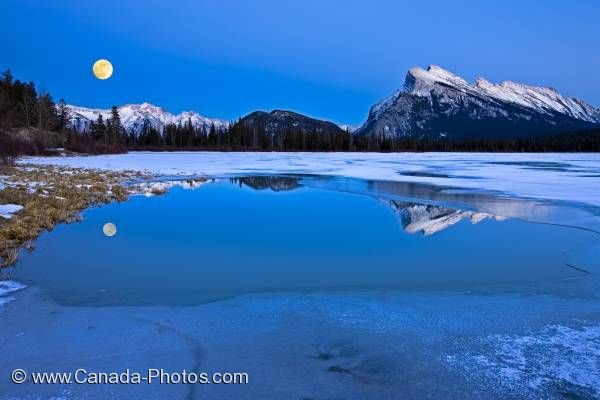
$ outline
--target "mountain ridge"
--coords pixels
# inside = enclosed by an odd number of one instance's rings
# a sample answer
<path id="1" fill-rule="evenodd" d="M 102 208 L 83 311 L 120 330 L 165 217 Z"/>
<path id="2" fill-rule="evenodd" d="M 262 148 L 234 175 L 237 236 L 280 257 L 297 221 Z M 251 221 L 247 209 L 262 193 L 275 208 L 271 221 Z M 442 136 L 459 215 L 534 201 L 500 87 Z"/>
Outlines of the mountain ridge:
<path id="1" fill-rule="evenodd" d="M 287 129 L 298 127 L 303 131 L 328 132 L 349 132 L 357 136 L 393 138 L 420 138 L 424 137 L 462 139 L 509 139 L 550 135 L 555 133 L 596 128 L 600 126 L 600 110 L 580 99 L 563 96 L 554 88 L 533 86 L 510 81 L 493 83 L 480 76 L 472 84 L 461 77 L 437 65 L 431 65 L 426 69 L 416 67 L 409 69 L 402 88 L 370 107 L 367 119 L 360 127 L 356 128 L 310 117 L 296 112 L 278 109 L 271 111 L 253 111 L 238 120 L 247 124 L 254 120 L 264 127 L 269 135 Z M 139 134 L 145 126 L 149 125 L 160 131 L 168 124 L 182 125 L 190 121 L 196 127 L 209 131 L 212 125 L 221 130 L 230 126 L 230 122 L 220 119 L 207 117 L 192 111 L 184 111 L 178 114 L 173 114 L 158 106 L 145 102 L 140 104 L 126 104 L 118 107 L 122 123 L 128 132 Z M 109 118 L 111 109 L 98 109 L 69 105 L 72 114 L 71 123 L 74 129 L 81 132 L 88 131 L 92 122 L 102 115 L 104 119 Z"/>
<path id="2" fill-rule="evenodd" d="M 161 130 L 165 126 L 169 124 L 182 125 L 190 121 L 196 127 L 203 128 L 208 131 L 213 124 L 217 128 L 226 128 L 230 123 L 221 119 L 206 117 L 196 112 L 190 111 L 184 111 L 177 114 L 173 114 L 158 106 L 145 102 L 138 104 L 127 104 L 117 107 L 121 119 L 121 123 L 128 132 L 139 134 L 145 125 L 149 124 L 154 128 Z M 71 112 L 71 125 L 76 131 L 83 132 L 89 130 L 91 122 L 95 122 L 100 114 L 105 121 L 110 117 L 111 109 L 99 109 L 68 105 Z"/>
<path id="3" fill-rule="evenodd" d="M 483 137 L 508 138 L 544 135 L 565 131 L 589 128 L 593 128 L 600 124 L 600 110 L 579 99 L 562 96 L 553 88 L 538 87 L 509 81 L 494 84 L 480 77 L 472 84 L 459 76 L 436 65 L 431 65 L 426 69 L 418 67 L 412 68 L 407 72 L 403 87 L 371 107 L 366 122 L 356 131 L 357 135 L 385 137 L 421 137 L 425 136 L 463 138 L 479 138 Z"/>
<path id="4" fill-rule="evenodd" d="M 241 118 L 238 123 L 244 125 L 258 125 L 264 127 L 267 134 L 274 134 L 286 129 L 296 129 L 307 133 L 311 132 L 322 133 L 344 133 L 342 127 L 330 121 L 310 117 L 293 111 L 276 109 L 269 112 L 263 111 L 255 111 L 248 114 Z"/>

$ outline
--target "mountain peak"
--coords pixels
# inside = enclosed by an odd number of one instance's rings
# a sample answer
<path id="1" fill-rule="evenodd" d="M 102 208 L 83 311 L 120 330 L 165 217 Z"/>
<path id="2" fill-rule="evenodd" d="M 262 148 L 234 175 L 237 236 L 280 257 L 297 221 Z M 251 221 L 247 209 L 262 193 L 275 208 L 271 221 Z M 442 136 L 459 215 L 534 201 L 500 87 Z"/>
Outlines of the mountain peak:
<path id="1" fill-rule="evenodd" d="M 295 112 L 287 110 L 275 109 L 270 112 L 271 115 L 280 117 L 293 116 L 297 116 L 301 114 L 299 114 Z"/>
<path id="2" fill-rule="evenodd" d="M 223 128 L 227 126 L 228 122 L 218 119 L 211 119 L 191 111 L 185 111 L 179 114 L 175 115 L 167 111 L 160 107 L 147 102 L 139 104 L 127 104 L 117 107 L 121 118 L 121 122 L 126 130 L 137 134 L 148 124 L 160 131 L 165 125 L 172 124 L 178 125 L 186 123 L 191 120 L 192 124 L 197 127 L 208 129 L 213 125 L 218 128 Z M 111 109 L 93 109 L 75 106 L 70 106 L 72 113 L 72 124 L 77 131 L 88 131 L 90 123 L 97 120 L 100 114 L 105 120 L 110 118 Z"/>
<path id="3" fill-rule="evenodd" d="M 411 68 L 407 74 L 404 87 L 405 91 L 414 93 L 424 95 L 436 84 L 441 84 L 461 88 L 469 87 L 469 84 L 462 78 L 447 70 L 432 64 L 425 69 L 418 67 Z"/>
<path id="4" fill-rule="evenodd" d="M 463 81 L 463 79 L 457 75 L 448 70 L 445 69 L 437 65 L 431 64 L 427 67 L 427 72 L 440 79 L 456 80 L 460 80 Z"/>
<path id="5" fill-rule="evenodd" d="M 491 86 L 493 86 L 493 84 L 489 81 L 486 79 L 482 77 L 478 77 L 475 82 L 475 87 L 479 88 L 483 88 Z"/>
<path id="6" fill-rule="evenodd" d="M 578 99 L 571 98 L 560 95 L 554 87 L 539 87 L 506 80 L 496 85 L 482 77 L 477 78 L 474 84 L 470 84 L 462 78 L 436 65 L 430 65 L 426 70 L 418 67 L 410 69 L 405 86 L 405 91 L 409 93 L 424 96 L 430 96 L 437 84 L 445 85 L 462 93 L 474 96 L 488 98 L 492 100 L 510 103 L 546 114 L 555 112 L 584 121 L 595 123 L 600 123 L 600 111 Z"/>
<path id="7" fill-rule="evenodd" d="M 163 109 L 163 108 L 147 102 L 145 102 L 138 104 L 132 103 L 126 104 L 116 108 L 120 109 L 119 110 L 123 109 L 134 110 L 132 111 L 151 112 L 163 113 L 168 112 Z"/>
<path id="8" fill-rule="evenodd" d="M 371 107 L 368 119 L 356 134 L 370 134 L 386 136 L 416 136 L 430 135 L 439 136 L 476 137 L 482 134 L 499 137 L 518 137 L 544 134 L 577 129 L 585 129 L 600 123 L 600 110 L 580 100 L 562 96 L 553 88 L 531 86 L 510 81 L 506 81 L 496 84 L 480 77 L 472 84 L 455 74 L 437 65 L 429 65 L 426 70 L 420 67 L 411 68 L 407 73 L 403 88 Z"/>
<path id="9" fill-rule="evenodd" d="M 284 129 L 293 129 L 309 133 L 313 132 L 322 133 L 330 133 L 335 134 L 344 132 L 339 126 L 329 121 L 321 120 L 291 111 L 287 110 L 276 109 L 269 112 L 261 111 L 255 111 L 243 117 L 239 122 L 245 126 L 262 126 L 268 134 L 273 134 Z"/>
<path id="10" fill-rule="evenodd" d="M 452 84 L 457 83 L 468 85 L 468 84 L 464 79 L 453 73 L 434 64 L 428 66 L 426 70 L 420 67 L 414 67 L 409 70 L 409 74 L 413 76 L 414 78 L 432 82 L 439 82 Z"/>

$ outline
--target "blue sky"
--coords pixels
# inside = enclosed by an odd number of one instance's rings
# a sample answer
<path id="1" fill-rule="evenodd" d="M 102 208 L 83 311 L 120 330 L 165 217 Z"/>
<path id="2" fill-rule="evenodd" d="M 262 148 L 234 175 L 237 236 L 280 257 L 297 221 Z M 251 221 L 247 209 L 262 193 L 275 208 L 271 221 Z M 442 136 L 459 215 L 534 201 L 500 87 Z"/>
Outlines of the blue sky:
<path id="1" fill-rule="evenodd" d="M 148 101 L 174 112 L 191 109 L 211 117 L 234 119 L 254 110 L 289 109 L 340 123 L 361 124 L 370 106 L 402 85 L 407 69 L 414 66 L 440 65 L 470 80 L 482 75 L 492 81 L 511 80 L 557 88 L 563 94 L 581 98 L 598 107 L 600 102 L 600 2 L 596 0 L 562 1 L 513 0 L 489 1 L 310 0 L 298 1 L 275 0 L 233 1 L 178 0 L 160 1 L 3 0 L 0 49 L 0 69 L 10 68 L 18 78 L 35 81 L 39 87 L 74 104 L 99 107 Z M 92 77 L 91 66 L 96 58 L 106 58 L 114 62 L 115 74 L 109 81 L 100 81 Z"/>

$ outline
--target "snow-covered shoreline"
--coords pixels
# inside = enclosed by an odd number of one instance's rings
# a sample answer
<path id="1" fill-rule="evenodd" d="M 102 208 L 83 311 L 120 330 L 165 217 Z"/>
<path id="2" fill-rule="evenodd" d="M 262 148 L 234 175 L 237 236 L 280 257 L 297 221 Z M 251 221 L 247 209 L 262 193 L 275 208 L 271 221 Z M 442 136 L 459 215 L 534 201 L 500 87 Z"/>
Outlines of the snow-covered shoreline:
<path id="1" fill-rule="evenodd" d="M 161 175 L 199 175 L 213 177 L 258 174 L 311 174 L 327 176 L 342 176 L 361 179 L 412 182 L 490 191 L 498 191 L 510 196 L 583 203 L 600 207 L 600 154 L 594 153 L 305 153 L 229 152 L 131 152 L 126 154 L 91 156 L 45 157 L 25 157 L 20 162 L 122 171 L 135 170 Z"/>
<path id="2" fill-rule="evenodd" d="M 0 281 L 0 313 L 2 310 L 2 306 L 14 300 L 14 298 L 10 294 L 26 288 L 26 286 L 14 281 L 8 280 L 6 281 Z"/>

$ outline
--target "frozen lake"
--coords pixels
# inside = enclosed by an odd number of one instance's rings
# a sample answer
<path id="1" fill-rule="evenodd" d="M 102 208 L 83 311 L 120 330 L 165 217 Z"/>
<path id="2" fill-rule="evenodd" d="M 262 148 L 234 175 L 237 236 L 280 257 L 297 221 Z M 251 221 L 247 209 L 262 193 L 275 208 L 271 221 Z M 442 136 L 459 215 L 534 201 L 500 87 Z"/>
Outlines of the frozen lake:
<path id="1" fill-rule="evenodd" d="M 34 252 L 24 255 L 18 267 L 1 272 L 12 281 L 0 288 L 0 399 L 102 399 L 111 398 L 254 399 L 277 398 L 315 399 L 482 398 L 600 398 L 600 199 L 597 192 L 598 155 L 561 155 L 561 159 L 523 159 L 522 155 L 486 158 L 481 155 L 394 155 L 338 155 L 326 170 L 324 155 L 288 155 L 268 167 L 275 154 L 254 154 L 255 162 L 243 166 L 237 154 L 145 154 L 51 159 L 55 163 L 126 169 L 137 159 L 137 168 L 172 175 L 200 174 L 218 177 L 194 189 L 175 188 L 162 197 L 135 196 L 126 202 L 87 210 L 81 223 L 61 226 L 41 237 Z M 149 369 L 248 372 L 249 385 L 13 385 L 8 378 L 15 367 L 33 371 L 116 371 Z M 111 238 L 102 235 L 102 224 L 115 222 L 119 233 Z M 369 163 L 370 171 L 339 166 Z M 390 179 L 357 179 L 368 173 Z M 282 168 L 285 174 L 270 175 L 270 168 Z M 565 179 L 574 182 L 570 188 L 560 186 Z"/>
<path id="2" fill-rule="evenodd" d="M 24 162 L 119 170 L 144 170 L 164 175 L 178 175 L 231 176 L 286 173 L 349 177 L 382 181 L 416 182 L 502 192 L 513 196 L 581 202 L 600 206 L 600 154 L 596 153 L 379 153 L 281 153 L 265 152 L 261 153 L 243 152 L 132 152 L 118 155 L 55 157 L 48 158 L 40 157 L 24 158 Z"/>

